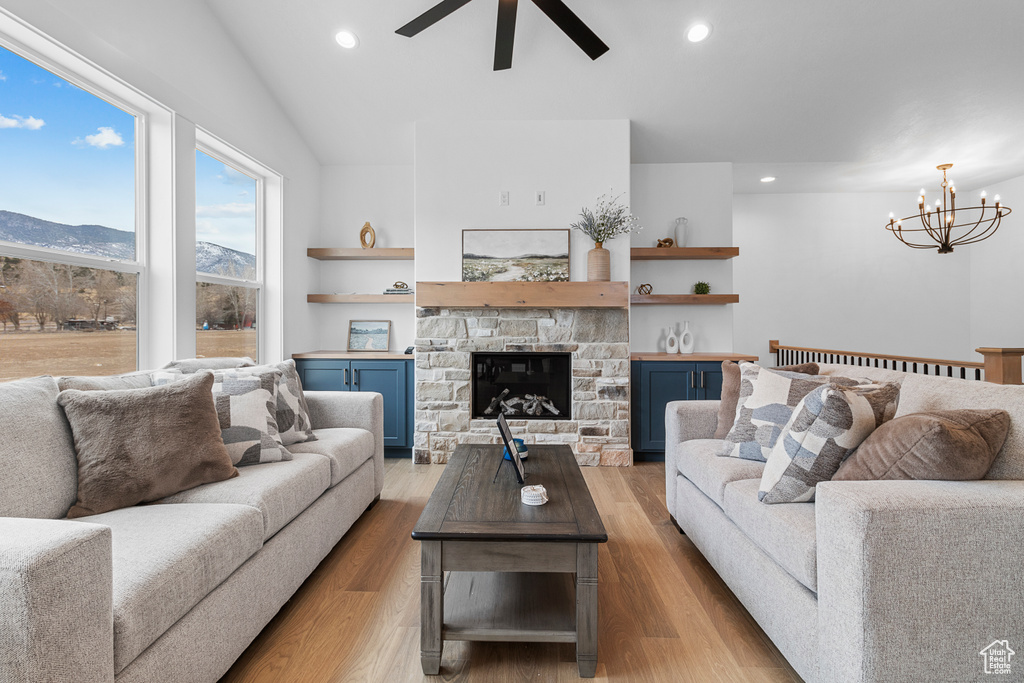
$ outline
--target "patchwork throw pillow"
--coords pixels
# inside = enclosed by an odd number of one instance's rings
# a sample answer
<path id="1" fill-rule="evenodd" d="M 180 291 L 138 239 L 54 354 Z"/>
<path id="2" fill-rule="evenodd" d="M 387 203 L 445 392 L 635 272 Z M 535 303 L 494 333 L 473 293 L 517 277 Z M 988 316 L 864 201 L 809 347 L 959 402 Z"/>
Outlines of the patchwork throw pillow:
<path id="1" fill-rule="evenodd" d="M 277 389 L 276 422 L 281 440 L 285 446 L 297 443 L 317 440 L 312 430 L 308 408 L 294 360 L 289 359 L 277 364 L 256 366 L 256 367 L 239 369 L 239 372 L 258 373 L 275 370 L 281 374 Z"/>
<path id="2" fill-rule="evenodd" d="M 726 360 L 722 364 L 723 381 L 718 416 L 717 428 L 714 437 L 716 439 L 725 439 L 734 423 L 739 398 L 741 382 L 741 374 L 740 365 L 732 361 Z M 804 363 L 804 364 L 776 367 L 774 371 L 785 371 L 811 375 L 818 375 L 820 366 L 816 363 Z"/>
<path id="3" fill-rule="evenodd" d="M 801 399 L 813 390 L 831 382 L 850 386 L 858 384 L 858 380 L 765 369 L 753 363 L 740 363 L 741 381 L 736 417 L 725 439 L 736 445 L 723 455 L 762 462 L 766 461 L 783 428 Z"/>
<path id="4" fill-rule="evenodd" d="M 92 515 L 159 499 L 196 486 L 239 476 L 223 443 L 211 392 L 213 377 L 211 373 L 201 373 L 167 386 L 103 391 L 65 390 L 56 397 L 71 426 L 78 467 L 77 501 L 67 514 L 68 519 Z"/>
<path id="5" fill-rule="evenodd" d="M 900 384 L 891 383 L 848 386 L 832 383 L 820 386 L 809 393 L 800 401 L 771 452 L 762 475 L 758 496 L 763 503 L 803 502 L 814 500 L 816 483 L 830 480 L 843 462 L 877 427 L 893 418 L 899 401 Z"/>
<path id="6" fill-rule="evenodd" d="M 292 454 L 284 448 L 277 427 L 277 386 L 281 375 L 280 371 L 272 370 L 256 373 L 246 372 L 241 369 L 215 371 L 212 392 L 224 442 L 233 463 L 240 466 L 293 459 Z"/>
<path id="7" fill-rule="evenodd" d="M 256 365 L 255 361 L 248 357 L 215 357 L 213 358 L 196 358 L 175 360 L 165 365 L 162 369 L 167 370 L 177 370 L 185 374 L 190 374 L 205 370 L 214 370 L 229 369 L 241 367 L 251 367 Z"/>
<path id="8" fill-rule="evenodd" d="M 1006 411 L 997 409 L 960 409 L 956 410 L 940 410 L 904 415 L 886 423 L 873 432 L 840 467 L 833 480 L 946 480 L 952 481 L 979 480 L 985 476 L 1003 445 L 1010 427 L 1010 416 Z"/>

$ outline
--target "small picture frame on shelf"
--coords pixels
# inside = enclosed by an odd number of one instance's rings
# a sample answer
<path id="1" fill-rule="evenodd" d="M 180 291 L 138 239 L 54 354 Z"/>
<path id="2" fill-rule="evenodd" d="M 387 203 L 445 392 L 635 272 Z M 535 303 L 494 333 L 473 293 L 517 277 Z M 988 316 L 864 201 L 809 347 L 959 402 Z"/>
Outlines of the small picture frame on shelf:
<path id="1" fill-rule="evenodd" d="M 390 347 L 390 337 L 391 321 L 350 320 L 349 325 L 347 351 L 352 352 L 387 352 Z"/>

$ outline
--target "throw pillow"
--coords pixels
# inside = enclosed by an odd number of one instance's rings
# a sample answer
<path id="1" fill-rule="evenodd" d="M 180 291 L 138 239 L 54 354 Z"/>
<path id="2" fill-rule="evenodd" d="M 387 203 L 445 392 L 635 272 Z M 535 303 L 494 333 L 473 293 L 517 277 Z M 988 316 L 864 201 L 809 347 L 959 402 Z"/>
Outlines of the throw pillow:
<path id="1" fill-rule="evenodd" d="M 169 386 L 102 391 L 65 390 L 56 397 L 71 426 L 78 466 L 77 501 L 68 513 L 68 519 L 92 515 L 159 499 L 199 485 L 239 476 L 223 443 L 211 392 L 213 377 L 211 373 L 201 373 Z"/>
<path id="2" fill-rule="evenodd" d="M 901 416 L 883 425 L 869 436 L 864 442 L 840 467 L 833 480 L 877 480 L 890 479 L 945 480 L 978 480 L 985 476 L 1003 445 L 1010 427 L 1010 416 L 1006 411 L 997 409 L 961 409 L 932 411 Z"/>
<path id="3" fill-rule="evenodd" d="M 714 438 L 719 439 L 726 438 L 735 420 L 741 385 L 741 374 L 740 365 L 732 361 L 726 360 L 722 364 L 723 379 L 717 426 Z M 785 366 L 773 368 L 777 371 L 785 371 L 811 375 L 818 375 L 820 366 L 816 363 L 804 363 L 804 364 Z"/>
<path id="4" fill-rule="evenodd" d="M 801 502 L 814 500 L 816 483 L 831 479 L 845 459 L 879 426 L 894 417 L 899 400 L 900 384 L 891 383 L 851 386 L 829 383 L 814 389 L 800 401 L 771 452 L 762 474 L 758 497 L 764 503 Z"/>
<path id="5" fill-rule="evenodd" d="M 735 420 L 726 437 L 735 446 L 723 455 L 762 462 L 766 461 L 783 428 L 801 399 L 813 390 L 831 382 L 847 385 L 858 385 L 858 380 L 763 369 L 755 363 L 740 363 L 741 383 Z"/>
<path id="6" fill-rule="evenodd" d="M 198 358 L 175 360 L 165 365 L 162 369 L 167 370 L 171 369 L 178 370 L 184 374 L 190 374 L 205 370 L 214 370 L 229 369 L 241 367 L 251 367 L 256 365 L 255 361 L 248 357 L 216 357 L 212 358 Z"/>
<path id="7" fill-rule="evenodd" d="M 212 392 L 220 424 L 223 440 L 234 464 L 240 466 L 293 459 L 292 454 L 284 448 L 277 427 L 277 386 L 281 375 L 280 371 L 272 370 L 255 373 L 247 372 L 242 369 L 215 370 Z"/>
<path id="8" fill-rule="evenodd" d="M 106 376 L 69 376 L 56 378 L 60 390 L 75 389 L 84 391 L 144 388 L 152 386 L 152 382 L 149 373 L 142 372 L 122 375 Z"/>
<path id="9" fill-rule="evenodd" d="M 239 372 L 254 373 L 273 371 L 281 372 L 277 388 L 276 422 L 281 440 L 285 446 L 297 443 L 317 440 L 312 429 L 308 408 L 294 360 L 289 359 L 277 364 L 265 365 L 239 369 Z"/>

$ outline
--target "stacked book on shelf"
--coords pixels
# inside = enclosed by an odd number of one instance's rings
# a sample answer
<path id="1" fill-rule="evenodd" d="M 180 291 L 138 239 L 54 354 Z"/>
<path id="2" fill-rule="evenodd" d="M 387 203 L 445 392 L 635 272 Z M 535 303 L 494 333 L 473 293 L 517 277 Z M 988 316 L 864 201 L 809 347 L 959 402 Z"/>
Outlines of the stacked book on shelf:
<path id="1" fill-rule="evenodd" d="M 386 295 L 397 294 L 413 294 L 414 290 L 407 288 L 386 288 L 383 293 Z"/>

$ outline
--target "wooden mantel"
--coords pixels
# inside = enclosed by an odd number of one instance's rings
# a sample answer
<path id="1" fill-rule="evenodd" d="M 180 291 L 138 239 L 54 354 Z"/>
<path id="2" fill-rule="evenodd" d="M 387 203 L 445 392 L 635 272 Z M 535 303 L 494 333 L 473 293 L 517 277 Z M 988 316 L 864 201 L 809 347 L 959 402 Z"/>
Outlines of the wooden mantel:
<path id="1" fill-rule="evenodd" d="M 550 308 L 554 307 L 573 308 L 627 308 L 629 304 L 629 287 L 628 282 L 417 282 L 415 290 L 417 307 L 468 308 Z"/>

